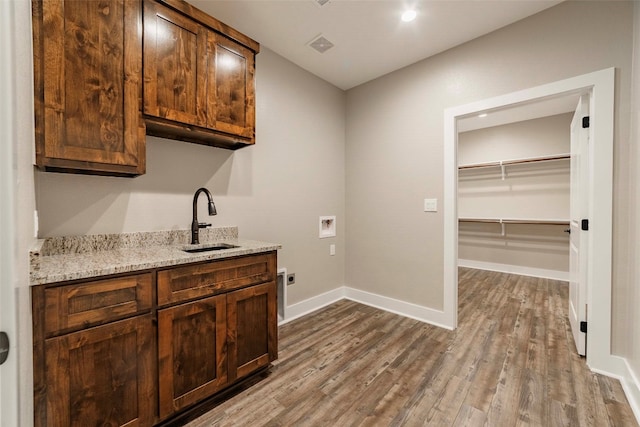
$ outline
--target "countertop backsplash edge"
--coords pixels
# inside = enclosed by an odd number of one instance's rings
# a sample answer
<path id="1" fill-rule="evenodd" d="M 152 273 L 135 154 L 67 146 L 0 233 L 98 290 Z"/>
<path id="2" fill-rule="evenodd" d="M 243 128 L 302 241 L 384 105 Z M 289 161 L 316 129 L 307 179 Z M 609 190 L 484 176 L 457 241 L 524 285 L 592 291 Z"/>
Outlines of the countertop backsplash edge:
<path id="1" fill-rule="evenodd" d="M 265 252 L 281 249 L 281 244 L 239 239 L 237 227 L 219 227 L 200 231 L 200 247 L 220 242 L 230 243 L 238 247 L 217 251 L 194 253 L 188 253 L 182 250 L 190 244 L 190 230 L 171 230 L 167 231 L 56 237 L 39 240 L 30 253 L 30 282 L 31 286 L 83 279 L 99 278 L 116 274 L 140 271 Z"/>

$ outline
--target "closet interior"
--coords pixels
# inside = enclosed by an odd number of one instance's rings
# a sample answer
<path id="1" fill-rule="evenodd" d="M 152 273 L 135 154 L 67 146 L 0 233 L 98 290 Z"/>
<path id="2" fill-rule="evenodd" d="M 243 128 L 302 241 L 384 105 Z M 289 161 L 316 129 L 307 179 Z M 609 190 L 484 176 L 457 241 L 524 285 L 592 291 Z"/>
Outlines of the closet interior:
<path id="1" fill-rule="evenodd" d="M 460 266 L 566 280 L 569 274 L 569 234 L 565 231 L 569 228 L 570 174 L 570 127 L 572 112 L 462 132 L 458 133 L 458 213 L 459 217 L 458 262 Z"/>

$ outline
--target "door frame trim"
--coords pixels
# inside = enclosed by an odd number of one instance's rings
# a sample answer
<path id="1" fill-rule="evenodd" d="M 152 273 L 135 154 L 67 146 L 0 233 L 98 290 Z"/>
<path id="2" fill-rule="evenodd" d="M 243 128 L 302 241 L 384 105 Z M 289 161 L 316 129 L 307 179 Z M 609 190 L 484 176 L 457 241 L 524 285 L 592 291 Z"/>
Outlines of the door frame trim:
<path id="1" fill-rule="evenodd" d="M 619 376 L 624 370 L 619 359 L 611 354 L 611 339 L 612 239 L 613 161 L 614 126 L 615 67 L 594 72 L 460 106 L 444 109 L 444 194 L 443 205 L 444 227 L 444 317 L 451 328 L 457 327 L 458 307 L 457 265 L 458 249 L 457 196 L 457 120 L 487 111 L 506 108 L 551 98 L 587 92 L 591 92 L 590 105 L 591 127 L 589 132 L 593 142 L 590 146 L 589 213 L 591 228 L 588 234 L 588 271 L 587 296 L 589 327 L 589 338 L 587 342 L 587 364 L 593 370 Z"/>

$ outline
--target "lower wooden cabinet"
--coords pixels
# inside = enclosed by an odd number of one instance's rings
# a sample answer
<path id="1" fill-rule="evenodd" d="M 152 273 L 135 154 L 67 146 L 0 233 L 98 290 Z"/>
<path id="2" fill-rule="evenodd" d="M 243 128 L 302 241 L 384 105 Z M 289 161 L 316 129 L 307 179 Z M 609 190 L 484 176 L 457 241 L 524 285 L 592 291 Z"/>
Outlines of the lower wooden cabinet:
<path id="1" fill-rule="evenodd" d="M 92 328 L 45 340 L 44 346 L 47 395 L 46 402 L 46 426 L 77 426 L 98 425 L 121 426 L 148 426 L 153 423 L 155 412 L 155 352 L 152 315 L 144 315 Z"/>
<path id="2" fill-rule="evenodd" d="M 277 358 L 277 322 L 276 251 L 116 276 L 104 279 L 42 285 L 32 287 L 34 352 L 34 423 L 36 427 L 105 425 L 114 426 L 149 426 L 166 421 L 272 362 Z M 172 298 L 161 298 L 160 288 L 170 286 Z M 178 288 L 194 288 L 189 292 L 178 292 Z"/>
<path id="3" fill-rule="evenodd" d="M 229 293 L 226 298 L 227 304 L 228 334 L 228 375 L 230 381 L 243 377 L 267 365 L 277 358 L 277 288 L 275 282 L 254 286 Z"/>
<path id="4" fill-rule="evenodd" d="M 164 419 L 178 411 L 215 393 L 227 384 L 226 334 L 227 329 L 225 295 L 218 295 L 158 311 L 158 337 L 160 418 Z"/>

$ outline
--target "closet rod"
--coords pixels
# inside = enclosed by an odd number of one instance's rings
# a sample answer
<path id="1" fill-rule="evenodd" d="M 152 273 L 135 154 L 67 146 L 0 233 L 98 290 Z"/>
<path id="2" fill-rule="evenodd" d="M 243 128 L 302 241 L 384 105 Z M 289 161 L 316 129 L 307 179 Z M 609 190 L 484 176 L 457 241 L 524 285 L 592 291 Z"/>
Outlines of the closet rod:
<path id="1" fill-rule="evenodd" d="M 570 159 L 570 154 L 560 154 L 558 155 L 546 156 L 507 160 L 492 162 L 481 163 L 464 165 L 460 165 L 458 168 L 459 170 L 479 168 L 492 167 L 510 165 L 530 163 L 536 162 L 551 161 Z"/>
<path id="2" fill-rule="evenodd" d="M 458 221 L 461 222 L 487 223 L 510 224 L 532 224 L 555 225 L 565 225 L 565 226 L 570 224 L 570 220 L 557 220 L 535 219 L 516 219 L 494 218 L 459 218 Z"/>

